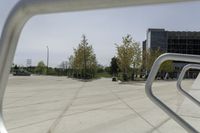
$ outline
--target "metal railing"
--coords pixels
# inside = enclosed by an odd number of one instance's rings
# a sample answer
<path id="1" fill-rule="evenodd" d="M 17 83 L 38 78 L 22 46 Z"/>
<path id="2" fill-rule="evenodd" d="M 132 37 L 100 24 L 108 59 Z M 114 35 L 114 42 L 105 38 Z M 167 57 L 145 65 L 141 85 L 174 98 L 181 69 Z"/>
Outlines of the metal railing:
<path id="1" fill-rule="evenodd" d="M 19 1 L 14 7 L 9 14 L 9 15 L 6 20 L 5 24 L 3 28 L 0 40 L 0 133 L 7 133 L 7 131 L 4 122 L 2 108 L 3 110 L 3 100 L 6 87 L 8 81 L 9 73 L 12 64 L 16 49 L 17 45 L 22 29 L 29 19 L 36 15 L 64 12 L 75 11 L 87 10 L 94 9 L 98 9 L 114 7 L 120 7 L 133 5 L 153 3 L 154 2 L 140 2 L 133 0 L 19 0 Z M 175 0 L 177 2 L 181 0 Z"/>
<path id="2" fill-rule="evenodd" d="M 189 64 L 185 66 L 184 66 L 179 76 L 177 83 L 177 89 L 185 96 L 192 101 L 197 105 L 200 107 L 200 103 L 197 99 L 192 96 L 182 88 L 181 84 L 186 72 L 190 69 L 200 69 L 200 65 L 198 64 Z"/>
<path id="3" fill-rule="evenodd" d="M 0 40 L 0 133 L 7 133 L 7 131 L 4 122 L 2 110 L 3 108 L 3 101 L 5 89 L 8 81 L 9 73 L 13 60 L 15 53 L 19 37 L 24 26 L 30 18 L 31 18 L 36 15 L 51 13 L 55 13 L 72 11 L 76 11 L 94 9 L 98 9 L 114 7 L 120 7 L 127 6 L 144 4 L 161 3 L 165 3 L 166 1 L 153 2 L 149 1 L 142 1 L 142 2 L 134 0 L 20 0 L 14 7 L 10 13 L 5 23 Z M 167 2 L 190 1 L 188 0 L 168 0 Z M 149 84 L 147 84 L 147 88 Z"/>
<path id="4" fill-rule="evenodd" d="M 167 53 L 158 57 L 156 61 L 155 61 L 153 65 L 150 73 L 146 82 L 146 84 L 145 88 L 146 94 L 150 99 L 152 101 L 159 107 L 169 116 L 174 120 L 188 132 L 191 133 L 199 133 L 199 131 L 198 131 L 183 119 L 175 112 L 171 109 L 158 98 L 154 95 L 152 91 L 152 87 L 153 81 L 154 81 L 158 71 L 162 63 L 168 60 L 178 61 L 193 62 L 200 63 L 200 56 L 196 55 L 191 55 L 179 54 L 171 53 Z"/>

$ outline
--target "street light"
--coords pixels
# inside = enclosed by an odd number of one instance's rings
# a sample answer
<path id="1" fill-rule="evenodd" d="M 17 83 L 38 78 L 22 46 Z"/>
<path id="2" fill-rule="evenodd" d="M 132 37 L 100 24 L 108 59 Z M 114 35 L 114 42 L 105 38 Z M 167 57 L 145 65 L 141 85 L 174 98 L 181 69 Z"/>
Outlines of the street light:
<path id="1" fill-rule="evenodd" d="M 47 69 L 46 74 L 48 74 L 48 70 L 49 62 L 49 48 L 50 47 L 46 46 L 47 50 Z"/>

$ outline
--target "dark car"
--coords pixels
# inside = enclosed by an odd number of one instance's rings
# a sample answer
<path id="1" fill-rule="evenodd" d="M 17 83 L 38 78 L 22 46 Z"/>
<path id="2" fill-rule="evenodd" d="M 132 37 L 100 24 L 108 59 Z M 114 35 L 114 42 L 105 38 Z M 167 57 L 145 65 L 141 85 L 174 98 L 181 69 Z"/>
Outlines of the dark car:
<path id="1" fill-rule="evenodd" d="M 16 70 L 13 72 L 13 76 L 30 76 L 31 74 L 31 73 L 25 70 Z"/>

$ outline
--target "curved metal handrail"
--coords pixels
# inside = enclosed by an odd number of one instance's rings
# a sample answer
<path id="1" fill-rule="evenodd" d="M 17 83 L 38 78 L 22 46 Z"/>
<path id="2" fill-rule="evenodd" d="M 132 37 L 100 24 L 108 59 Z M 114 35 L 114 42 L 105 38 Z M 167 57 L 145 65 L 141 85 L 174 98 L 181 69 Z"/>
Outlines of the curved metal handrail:
<path id="1" fill-rule="evenodd" d="M 24 26 L 28 20 L 32 17 L 41 14 L 54 13 L 72 11 L 76 11 L 92 9 L 99 9 L 113 7 L 118 7 L 136 5 L 146 4 L 159 3 L 157 2 L 153 2 L 147 1 L 139 2 L 135 0 L 20 0 L 14 7 L 10 13 L 5 23 L 0 40 L 0 133 L 7 133 L 4 123 L 2 110 L 4 94 L 5 90 L 8 80 L 10 67 L 11 67 L 19 37 Z M 168 0 L 168 2 L 173 2 L 188 1 L 190 0 Z M 160 3 L 165 3 L 165 1 L 160 1 Z"/>
<path id="2" fill-rule="evenodd" d="M 51 13 L 55 13 L 72 11 L 76 11 L 94 9 L 98 9 L 114 7 L 118 7 L 134 5 L 147 4 L 151 4 L 152 2 L 147 1 L 142 2 L 138 2 L 134 0 L 20 0 L 14 7 L 7 18 L 4 26 L 3 29 L 0 40 L 0 133 L 7 133 L 7 131 L 4 122 L 2 110 L 3 102 L 4 95 L 6 86 L 8 81 L 9 73 L 12 64 L 20 34 L 24 26 L 29 19 L 36 15 Z M 176 0 L 176 2 L 180 1 L 181 0 Z M 174 2 L 170 0 L 169 2 Z M 184 0 L 182 1 L 186 1 L 188 0 Z"/>
<path id="3" fill-rule="evenodd" d="M 153 81 L 154 81 L 161 64 L 166 61 L 169 60 L 178 61 L 193 62 L 200 63 L 200 56 L 196 55 L 191 55 L 179 54 L 171 53 L 167 53 L 162 55 L 157 58 L 153 65 L 150 73 L 146 82 L 145 89 L 146 94 L 150 99 L 152 101 L 159 107 L 169 116 L 173 119 L 181 126 L 187 131 L 190 133 L 199 133 L 199 131 L 198 131 L 188 123 L 172 110 L 158 98 L 154 95 L 152 91 L 152 87 Z"/>
<path id="4" fill-rule="evenodd" d="M 198 64 L 189 64 L 185 66 L 184 66 L 179 76 L 177 83 L 177 89 L 185 96 L 192 101 L 197 105 L 200 106 L 200 102 L 195 98 L 189 94 L 189 93 L 184 90 L 183 89 L 181 85 L 181 84 L 186 72 L 190 69 L 200 69 L 200 65 Z"/>

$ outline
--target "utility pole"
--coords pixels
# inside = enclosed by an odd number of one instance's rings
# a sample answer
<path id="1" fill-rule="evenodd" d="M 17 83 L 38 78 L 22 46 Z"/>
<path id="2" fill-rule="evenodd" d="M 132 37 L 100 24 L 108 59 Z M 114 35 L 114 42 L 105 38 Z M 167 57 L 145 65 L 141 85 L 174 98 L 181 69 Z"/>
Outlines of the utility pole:
<path id="1" fill-rule="evenodd" d="M 85 44 L 84 46 L 84 79 L 86 79 L 86 62 L 85 49 Z"/>
<path id="2" fill-rule="evenodd" d="M 47 50 L 47 67 L 46 74 L 48 74 L 48 70 L 49 62 L 49 48 L 50 47 L 46 46 Z"/>
<path id="3" fill-rule="evenodd" d="M 86 62 L 87 64 L 86 57 L 86 53 L 87 41 L 85 35 L 83 35 L 83 51 L 84 49 L 83 53 L 84 55 L 83 54 L 84 62 L 84 79 L 86 79 L 86 73 L 87 67 Z"/>

